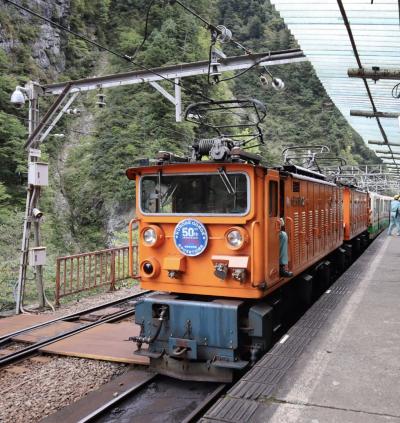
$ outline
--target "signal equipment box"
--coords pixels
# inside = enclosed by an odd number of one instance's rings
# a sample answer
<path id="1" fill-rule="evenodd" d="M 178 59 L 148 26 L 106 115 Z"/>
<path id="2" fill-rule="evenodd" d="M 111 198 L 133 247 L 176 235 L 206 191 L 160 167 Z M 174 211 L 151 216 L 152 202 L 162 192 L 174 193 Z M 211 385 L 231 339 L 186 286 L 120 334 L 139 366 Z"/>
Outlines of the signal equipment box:
<path id="1" fill-rule="evenodd" d="M 46 264 L 46 247 L 34 247 L 29 250 L 29 265 L 32 266 L 41 266 Z"/>
<path id="2" fill-rule="evenodd" d="M 28 183 L 35 186 L 48 186 L 48 164 L 46 163 L 34 162 L 30 162 L 29 164 L 28 177 Z"/>

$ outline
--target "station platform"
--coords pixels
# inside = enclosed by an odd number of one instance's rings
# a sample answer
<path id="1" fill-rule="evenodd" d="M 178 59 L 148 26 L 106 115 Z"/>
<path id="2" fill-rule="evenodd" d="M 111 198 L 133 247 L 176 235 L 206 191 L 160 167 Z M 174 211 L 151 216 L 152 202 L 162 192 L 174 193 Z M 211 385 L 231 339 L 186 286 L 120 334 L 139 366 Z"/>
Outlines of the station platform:
<path id="1" fill-rule="evenodd" d="M 321 297 L 271 350 L 235 385 L 199 420 L 204 423 L 218 422 L 329 423 L 345 423 L 400 422 L 400 237 L 387 235 L 383 232 L 363 254 Z"/>

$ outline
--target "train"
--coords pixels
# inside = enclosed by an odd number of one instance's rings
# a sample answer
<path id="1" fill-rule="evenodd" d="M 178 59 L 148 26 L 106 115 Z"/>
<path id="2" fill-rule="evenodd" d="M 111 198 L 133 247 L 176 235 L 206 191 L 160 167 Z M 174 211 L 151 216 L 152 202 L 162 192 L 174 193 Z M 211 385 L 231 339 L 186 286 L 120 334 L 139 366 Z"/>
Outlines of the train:
<path id="1" fill-rule="evenodd" d="M 389 223 L 390 197 L 360 190 L 353 186 L 330 180 L 321 173 L 293 164 L 271 167 L 264 165 L 259 156 L 238 147 L 227 148 L 223 157 L 213 155 L 213 144 L 209 143 L 203 157 L 181 157 L 169 152 L 160 152 L 153 161 L 142 159 L 138 165 L 127 170 L 126 175 L 136 186 L 136 216 L 129 224 L 129 257 L 131 276 L 140 279 L 141 288 L 155 292 L 136 304 L 135 323 L 140 326 L 140 335 L 131 338 L 138 345 L 135 354 L 150 357 L 150 366 L 158 372 L 178 379 L 228 382 L 255 363 L 270 347 L 281 326 L 282 315 L 288 307 L 283 304 L 285 287 L 290 285 L 294 290 L 295 301 L 310 304 L 329 286 L 330 273 L 337 269 L 344 270 L 351 257 L 360 253 Z M 288 239 L 287 250 L 288 257 L 287 278 L 280 273 L 280 235 L 283 227 Z M 132 231 L 138 227 L 138 256 L 134 254 Z"/>

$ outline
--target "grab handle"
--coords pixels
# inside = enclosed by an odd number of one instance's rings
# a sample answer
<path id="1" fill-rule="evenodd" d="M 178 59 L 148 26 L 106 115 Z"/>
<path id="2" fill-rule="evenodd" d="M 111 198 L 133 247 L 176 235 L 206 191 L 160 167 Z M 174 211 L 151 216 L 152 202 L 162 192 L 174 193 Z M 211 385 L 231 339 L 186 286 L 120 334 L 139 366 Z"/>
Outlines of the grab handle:
<path id="1" fill-rule="evenodd" d="M 133 245 L 133 241 L 132 232 L 133 226 L 136 222 L 140 221 L 140 219 L 135 217 L 129 222 L 128 229 L 129 249 L 129 261 L 128 259 L 129 265 L 129 272 L 130 276 L 134 279 L 137 279 L 141 277 L 137 274 L 134 274 L 133 257 L 133 249 L 134 251 Z M 138 247 L 136 245 L 136 252 Z"/>

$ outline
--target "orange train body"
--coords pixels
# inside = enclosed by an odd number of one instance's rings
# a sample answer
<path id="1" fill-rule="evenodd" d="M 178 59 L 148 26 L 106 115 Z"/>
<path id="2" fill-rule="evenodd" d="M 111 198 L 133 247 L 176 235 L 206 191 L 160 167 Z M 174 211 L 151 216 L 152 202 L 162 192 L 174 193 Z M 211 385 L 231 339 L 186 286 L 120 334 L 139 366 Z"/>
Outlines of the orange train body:
<path id="1" fill-rule="evenodd" d="M 369 208 L 368 193 L 347 187 L 343 187 L 343 192 L 344 227 L 344 241 L 349 241 L 367 230 L 369 222 Z"/>
<path id="2" fill-rule="evenodd" d="M 151 290 L 219 297 L 230 297 L 253 299 L 264 297 L 289 280 L 279 277 L 279 218 L 284 217 L 285 229 L 288 235 L 289 269 L 295 277 L 334 251 L 345 242 L 366 231 L 368 227 L 368 194 L 334 184 L 310 175 L 304 175 L 286 170 L 278 170 L 245 163 L 223 163 L 225 175 L 244 175 L 246 179 L 246 205 L 240 213 L 180 213 L 178 202 L 173 199 L 169 210 L 163 213 L 154 213 L 144 209 L 145 182 L 156 183 L 156 178 L 183 177 L 190 179 L 191 175 L 203 174 L 220 176 L 221 163 L 197 162 L 140 167 L 127 169 L 128 178 L 136 180 L 137 218 L 139 233 L 139 252 L 138 265 L 142 288 Z M 174 231 L 177 224 L 188 217 L 195 219 L 205 226 L 208 236 L 208 243 L 205 251 L 194 257 L 182 255 L 174 242 Z M 226 235 L 230 228 L 239 228 L 246 240 L 240 248 L 235 249 L 227 243 Z M 143 241 L 144 230 L 150 227 L 154 228 L 157 234 L 157 242 L 152 246 L 147 246 Z M 227 266 L 226 278 L 222 279 L 214 274 L 217 265 Z M 152 270 L 150 274 L 142 271 L 149 262 Z M 224 194 L 214 192 L 215 202 Z M 199 193 L 193 190 L 193 202 Z M 152 201 L 150 194 L 147 201 Z M 245 201 L 242 193 L 243 206 Z"/>

